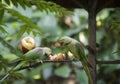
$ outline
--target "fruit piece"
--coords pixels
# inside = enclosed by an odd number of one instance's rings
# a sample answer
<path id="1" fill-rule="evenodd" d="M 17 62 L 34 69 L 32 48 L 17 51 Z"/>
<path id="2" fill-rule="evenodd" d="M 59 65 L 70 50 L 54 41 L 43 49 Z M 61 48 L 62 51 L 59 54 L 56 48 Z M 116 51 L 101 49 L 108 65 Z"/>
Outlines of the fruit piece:
<path id="1" fill-rule="evenodd" d="M 28 52 L 28 51 L 33 49 L 34 47 L 35 49 L 35 41 L 32 37 L 28 36 L 26 37 L 25 37 L 21 40 L 20 44 L 20 48 L 23 52 L 24 53 Z"/>
<path id="2" fill-rule="evenodd" d="M 66 58 L 65 54 L 61 53 L 57 54 L 56 54 L 52 56 L 50 56 L 50 60 L 56 61 L 63 60 Z"/>

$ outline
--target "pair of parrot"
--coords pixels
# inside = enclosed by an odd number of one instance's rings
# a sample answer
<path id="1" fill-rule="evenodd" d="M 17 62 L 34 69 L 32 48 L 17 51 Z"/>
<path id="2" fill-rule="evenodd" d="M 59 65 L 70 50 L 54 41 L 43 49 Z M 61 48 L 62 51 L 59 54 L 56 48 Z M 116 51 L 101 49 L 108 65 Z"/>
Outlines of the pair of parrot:
<path id="1" fill-rule="evenodd" d="M 73 54 L 75 59 L 80 60 L 83 66 L 83 68 L 85 71 L 88 77 L 90 84 L 94 84 L 93 83 L 90 71 L 88 64 L 89 66 L 89 64 L 85 55 L 84 49 L 81 43 L 78 41 L 72 38 L 67 36 L 62 36 L 64 37 L 59 38 L 57 42 L 58 43 L 60 44 L 58 45 L 64 48 L 68 51 L 69 51 Z M 29 51 L 23 55 L 23 56 L 26 62 L 26 60 L 27 58 L 29 63 L 30 62 L 37 60 L 35 59 L 44 60 L 46 59 L 44 55 L 47 55 L 48 57 L 52 56 L 52 50 L 50 48 L 46 47 L 39 47 L 35 48 Z"/>
<path id="2" fill-rule="evenodd" d="M 56 42 L 60 44 L 60 46 L 64 46 L 64 49 L 65 47 L 67 51 L 69 51 L 74 55 L 75 59 L 76 59 L 80 60 L 83 66 L 83 68 L 85 71 L 88 77 L 90 84 L 94 84 L 93 83 L 91 75 L 88 64 L 87 58 L 86 58 L 84 50 L 81 43 L 78 41 L 74 39 L 67 36 L 63 36 L 65 37 L 62 37 Z M 45 60 L 45 58 L 46 60 L 45 55 L 49 57 L 50 56 L 52 55 L 52 50 L 50 48 L 46 47 L 37 47 L 35 48 L 31 50 L 30 50 L 23 55 L 23 59 L 21 60 L 26 61 L 29 63 L 34 62 L 36 60 Z"/>

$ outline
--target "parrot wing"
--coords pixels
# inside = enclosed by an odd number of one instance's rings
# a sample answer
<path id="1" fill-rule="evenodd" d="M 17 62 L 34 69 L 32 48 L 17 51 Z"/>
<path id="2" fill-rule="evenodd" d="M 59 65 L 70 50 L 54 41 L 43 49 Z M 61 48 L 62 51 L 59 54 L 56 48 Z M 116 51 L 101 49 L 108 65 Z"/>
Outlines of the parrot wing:
<path id="1" fill-rule="evenodd" d="M 24 60 L 30 60 L 43 59 L 41 58 L 45 55 L 45 51 L 44 53 L 43 49 L 39 48 L 36 48 L 31 50 L 25 54 L 24 54 L 23 58 L 24 56 Z"/>

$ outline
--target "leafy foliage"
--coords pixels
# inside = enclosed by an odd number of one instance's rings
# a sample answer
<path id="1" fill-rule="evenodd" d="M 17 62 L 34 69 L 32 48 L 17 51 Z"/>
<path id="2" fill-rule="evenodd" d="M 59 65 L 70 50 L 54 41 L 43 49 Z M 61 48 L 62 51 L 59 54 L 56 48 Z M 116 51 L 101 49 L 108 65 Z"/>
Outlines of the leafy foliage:
<path id="1" fill-rule="evenodd" d="M 52 2 L 48 2 L 41 0 L 42 1 L 36 0 L 3 0 L 9 5 L 11 5 L 11 2 L 14 6 L 18 7 L 18 3 L 20 5 L 25 9 L 26 7 L 30 7 L 34 5 L 41 11 L 43 11 L 50 12 L 48 11 L 53 12 L 54 12 L 58 14 L 58 15 L 69 14 L 73 13 L 64 8 Z"/>
<path id="2" fill-rule="evenodd" d="M 15 16 L 24 23 L 26 24 L 22 26 L 20 30 L 20 34 L 19 32 L 18 37 L 19 38 L 25 33 L 23 32 L 27 32 L 29 35 L 30 31 L 32 31 L 34 35 L 39 34 L 41 34 L 41 29 L 36 25 L 31 22 L 30 19 L 22 15 L 18 12 L 14 10 L 10 9 L 8 9 L 8 11 L 11 15 Z M 38 31 L 40 32 L 37 32 Z"/>
<path id="3" fill-rule="evenodd" d="M 13 40 L 14 36 L 18 39 L 21 38 L 26 32 L 29 36 L 31 33 L 35 36 L 37 35 L 42 36 L 43 34 L 43 32 L 40 26 L 36 25 L 31 18 L 24 15 L 20 11 L 16 10 L 19 9 L 21 6 L 25 11 L 28 7 L 32 9 L 34 10 L 32 11 L 38 11 L 38 10 L 42 12 L 50 13 L 51 12 L 55 14 L 60 16 L 66 14 L 71 14 L 73 13 L 64 8 L 54 3 L 50 2 L 35 0 L 0 0 L 0 32 L 3 32 L 1 33 L 0 34 L 0 44 L 1 48 L 3 45 L 3 49 L 5 49 L 5 53 L 3 52 L 0 53 L 0 58 L 1 56 L 0 63 L 0 70 L 2 71 L 0 75 L 0 84 L 4 78 L 6 73 L 6 77 L 10 75 L 10 77 L 19 79 L 23 77 L 21 73 L 15 72 L 12 71 L 12 69 L 15 65 L 12 66 L 8 64 L 12 62 L 11 61 L 9 58 L 13 57 L 16 58 L 21 56 L 22 54 L 20 50 L 19 52 L 18 46 L 18 42 L 17 44 L 15 39 L 15 42 L 16 46 L 11 46 L 15 43 L 8 43 L 11 42 Z M 20 23 L 20 25 L 17 24 L 19 23 L 14 23 L 12 26 L 12 28 L 16 28 L 18 29 L 14 29 L 11 33 L 10 25 L 9 27 L 9 21 L 12 22 L 16 22 L 16 21 Z M 7 50 L 9 51 L 7 52 L 9 53 L 5 54 Z M 3 18 L 4 16 L 9 16 L 7 17 Z M 35 7 L 35 9 L 31 8 L 34 7 Z M 6 82 L 7 84 L 7 81 L 3 81 Z M 18 35 L 13 35 L 16 34 Z M 4 35 L 5 34 L 7 35 Z M 9 72 L 10 71 L 12 72 Z"/>
<path id="4" fill-rule="evenodd" d="M 24 54 L 19 50 L 19 43 L 22 37 L 30 35 L 31 36 L 35 39 L 37 43 L 35 44 L 38 46 L 45 46 L 49 47 L 53 50 L 54 54 L 61 52 L 62 49 L 58 48 L 59 49 L 55 48 L 55 44 L 54 43 L 60 36 L 64 36 L 66 35 L 81 41 L 84 45 L 88 45 L 88 26 L 87 21 L 88 13 L 83 10 L 74 10 L 74 15 L 72 16 L 68 16 L 68 18 L 65 18 L 66 14 L 71 14 L 71 12 L 64 8 L 54 3 L 45 1 L 43 0 L 0 0 L 0 54 L 0 79 L 4 77 L 13 66 L 14 68 L 14 64 L 10 65 L 11 62 L 15 59 L 19 57 Z M 57 84 L 58 82 L 66 84 L 71 80 L 69 81 L 71 76 L 73 80 L 74 75 L 76 80 L 74 80 L 75 84 L 87 84 L 88 82 L 87 77 L 83 70 L 80 68 L 82 67 L 81 63 L 74 62 L 72 63 L 47 63 L 40 65 L 37 67 L 28 69 L 18 72 L 11 72 L 10 77 L 7 78 L 4 82 L 4 83 L 15 84 L 37 84 L 37 82 L 39 82 L 43 84 L 49 83 L 53 83 Z M 120 48 L 119 44 L 120 42 L 119 35 L 120 37 L 120 24 L 119 26 L 120 19 L 119 15 L 120 15 L 119 9 L 108 9 L 101 11 L 97 16 L 97 28 L 96 30 L 97 34 L 97 38 L 96 40 L 99 46 L 97 49 L 98 50 L 97 59 L 102 61 L 103 60 L 115 60 L 120 58 L 119 52 Z M 104 84 L 108 83 L 115 84 L 119 84 L 120 74 L 120 69 L 119 65 L 98 65 L 97 68 L 98 80 L 97 84 Z M 68 52 L 69 53 L 65 53 L 71 57 L 72 57 L 72 54 Z M 87 48 L 86 50 L 86 56 L 88 53 Z M 58 17 L 62 15 L 65 15 L 61 17 Z M 115 52 L 117 53 L 112 53 Z"/>
<path id="5" fill-rule="evenodd" d="M 97 59 L 103 61 L 103 60 L 106 61 L 111 61 L 118 60 L 120 57 L 119 53 L 115 53 L 113 52 L 119 51 L 120 47 L 119 43 L 120 41 L 118 38 L 118 37 L 120 34 L 119 32 L 120 28 L 118 21 L 119 22 L 120 22 L 119 15 L 120 14 L 119 9 L 114 9 L 116 10 L 108 9 L 110 10 L 106 9 L 108 10 L 104 10 L 99 13 L 100 16 L 99 17 L 105 18 L 97 20 L 102 22 L 102 25 L 98 27 L 97 32 L 97 36 L 99 39 L 98 44 L 99 42 L 100 47 L 98 51 L 98 54 Z M 119 72 L 119 63 L 117 66 L 117 64 L 115 65 L 111 64 L 109 65 L 99 65 L 99 74 L 98 72 L 99 77 L 98 84 L 105 83 L 107 82 L 108 83 L 108 80 L 107 79 L 113 78 L 112 74 L 114 74 L 115 78 L 117 75 L 115 74 Z M 115 80 L 109 81 L 111 83 L 117 83 L 115 84 L 119 83 L 116 78 Z M 100 75 L 100 74 L 104 74 L 104 77 Z M 106 16 L 111 16 L 109 17 Z M 100 35 L 101 33 L 101 37 Z M 109 78 L 108 76 L 109 74 Z"/>
<path id="6" fill-rule="evenodd" d="M 2 24 L 6 25 L 2 22 L 3 15 L 4 17 L 4 12 L 6 12 L 6 11 L 13 16 L 16 16 L 17 19 L 22 21 L 24 24 L 24 26 L 23 24 L 20 30 L 20 33 L 18 33 L 18 37 L 16 38 L 20 38 L 26 31 L 28 34 L 31 32 L 36 36 L 37 34 L 42 35 L 43 32 L 41 31 L 40 27 L 39 27 L 32 22 L 29 18 L 21 14 L 16 10 L 11 8 L 14 4 L 15 7 L 18 7 L 19 5 L 23 8 L 26 9 L 26 7 L 30 7 L 34 6 L 38 8 L 40 11 L 44 11 L 48 13 L 49 12 L 53 12 L 58 15 L 71 14 L 73 13 L 64 8 L 54 3 L 50 2 L 35 0 L 3 0 L 5 1 L 1 1 L 1 2 L 0 17 L 1 15 L 0 22 L 2 26 Z M 8 32 L 3 28 L 5 27 L 1 26 L 0 27 L 1 32 L 6 33 Z"/>
<path id="7" fill-rule="evenodd" d="M 59 76 L 61 77 L 65 77 L 65 78 L 69 77 L 70 73 L 70 68 L 67 66 L 61 66 L 63 67 L 58 67 L 60 68 L 56 69 L 54 73 Z"/>
<path id="8" fill-rule="evenodd" d="M 5 51 L 5 55 L 3 51 L 1 56 L 8 60 L 9 63 L 7 64 L 5 66 L 7 65 L 6 72 L 4 71 L 2 65 L 1 67 L 3 71 L 2 70 L 1 78 L 5 77 L 3 76 L 15 65 L 10 65 L 8 64 L 12 62 L 15 60 L 10 60 L 9 58 L 13 57 L 14 59 L 20 57 L 21 53 L 22 54 L 18 48 L 19 47 L 18 45 L 20 41 L 19 39 L 17 42 L 16 35 L 17 34 L 22 33 L 19 37 L 21 38 L 22 34 L 23 36 L 30 35 L 34 37 L 37 41 L 37 46 L 47 46 L 53 49 L 54 54 L 62 52 L 61 51 L 58 47 L 57 51 L 55 48 L 54 50 L 54 43 L 58 36 L 67 35 L 72 35 L 80 33 L 77 30 L 81 31 L 81 29 L 75 28 L 74 29 L 74 25 L 76 26 L 74 23 L 72 24 L 73 26 L 70 27 L 65 30 L 65 31 L 69 33 L 64 33 L 64 28 L 65 27 L 61 27 L 58 23 L 58 19 L 61 17 L 56 17 L 52 14 L 51 13 L 47 15 L 44 11 L 43 13 L 36 10 L 31 14 L 33 14 L 32 19 L 25 16 L 28 16 L 23 14 L 21 11 L 19 14 L 19 11 L 15 9 L 6 8 L 7 13 L 11 16 L 5 17 L 7 18 L 2 21 L 5 21 L 8 28 L 5 29 L 8 31 L 9 31 L 8 35 L 2 35 L 1 33 L 1 40 L 2 46 L 5 46 L 6 44 L 6 48 L 9 50 L 6 54 L 6 49 Z M 15 82 L 11 80 L 13 80 L 17 78 L 20 78 L 23 81 L 27 82 L 27 80 L 28 80 L 32 81 L 34 78 L 34 82 L 39 79 L 41 81 L 45 79 L 46 80 L 52 77 L 57 76 L 61 78 L 67 78 L 71 75 L 71 71 L 72 71 L 70 67 L 67 66 L 70 64 L 66 64 L 63 66 L 60 64 L 59 63 L 55 64 L 51 63 L 53 64 L 47 63 L 49 64 L 43 64 L 37 68 L 33 68 L 31 71 L 25 70 L 23 72 L 18 73 L 14 72 L 11 72 L 10 77 L 8 77 L 8 79 L 10 78 L 11 79 L 6 81 L 11 81 L 13 82 L 11 83 Z M 23 33 L 25 30 L 29 31 L 26 29 L 32 29 L 30 30 L 32 33 L 33 26 L 32 26 L 29 28 L 23 27 L 22 29 L 22 26 L 26 25 L 30 26 L 26 23 L 29 21 L 30 21 L 29 23 L 34 25 L 36 25 L 31 22 L 33 22 L 37 24 L 37 26 L 40 26 L 40 31 L 44 32 L 44 36 L 38 35 L 36 35 L 36 36 L 30 33 Z M 30 76 L 27 74 L 25 73 L 29 73 L 30 75 Z M 37 28 L 35 27 L 34 29 L 36 30 Z M 62 72 L 63 72 L 63 74 L 59 74 Z M 26 80 L 22 79 L 25 78 Z M 71 31 L 74 30 L 75 29 L 75 31 Z M 10 32 L 11 30 L 13 32 Z M 76 31 L 78 32 L 76 33 L 75 33 Z M 21 73 L 23 74 L 21 75 L 20 73 Z M 18 81 L 20 79 L 16 80 Z M 11 19 L 10 21 L 8 20 Z M 84 25 L 83 28 L 85 27 Z M 22 31 L 20 30 L 23 29 Z M 31 8 L 30 10 L 32 10 Z M 24 10 L 23 12 L 25 12 Z M 11 18 L 12 16 L 12 20 Z M 22 16 L 22 20 L 21 18 Z M 18 8 L 19 10 L 19 7 Z"/>

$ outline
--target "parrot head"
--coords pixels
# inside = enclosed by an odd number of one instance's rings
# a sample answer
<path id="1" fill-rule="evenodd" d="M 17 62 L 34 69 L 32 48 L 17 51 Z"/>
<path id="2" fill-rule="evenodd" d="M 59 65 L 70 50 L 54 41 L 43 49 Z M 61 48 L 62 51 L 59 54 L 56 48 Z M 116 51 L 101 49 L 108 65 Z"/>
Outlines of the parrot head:
<path id="1" fill-rule="evenodd" d="M 73 41 L 72 40 L 70 37 L 66 36 L 62 37 L 58 40 L 59 46 L 64 46 L 69 44 Z"/>
<path id="2" fill-rule="evenodd" d="M 45 47 L 42 49 L 46 52 L 45 53 L 48 57 L 52 55 L 52 50 L 50 48 L 46 47 Z"/>

